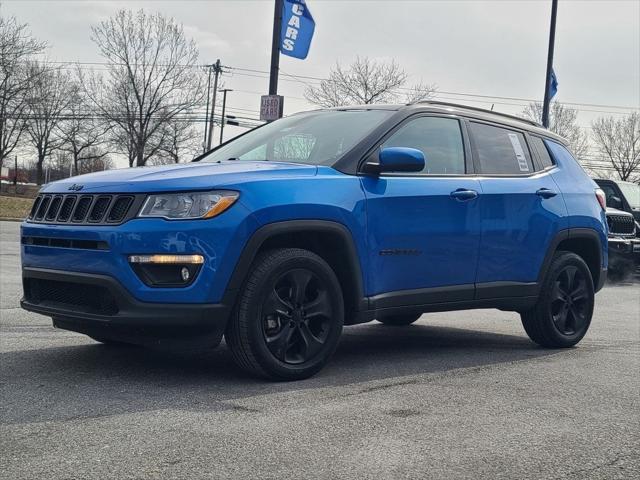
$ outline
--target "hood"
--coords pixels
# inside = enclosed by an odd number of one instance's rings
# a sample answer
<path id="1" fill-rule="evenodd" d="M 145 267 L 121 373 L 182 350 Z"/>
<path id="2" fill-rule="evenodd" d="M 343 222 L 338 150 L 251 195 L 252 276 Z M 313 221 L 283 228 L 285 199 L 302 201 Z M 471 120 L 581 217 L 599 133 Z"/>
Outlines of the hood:
<path id="1" fill-rule="evenodd" d="M 218 163 L 198 163 L 178 164 L 150 167 L 140 167 L 108 170 L 74 177 L 47 184 L 42 188 L 42 192 L 51 193 L 116 193 L 122 192 L 137 193 L 171 191 L 204 190 L 263 179 L 285 178 L 316 175 L 317 167 L 313 165 L 260 161 L 226 161 Z"/>
<path id="2" fill-rule="evenodd" d="M 606 210 L 606 214 L 609 215 L 615 215 L 632 217 L 633 219 L 633 215 L 631 213 L 613 208 L 607 206 Z"/>

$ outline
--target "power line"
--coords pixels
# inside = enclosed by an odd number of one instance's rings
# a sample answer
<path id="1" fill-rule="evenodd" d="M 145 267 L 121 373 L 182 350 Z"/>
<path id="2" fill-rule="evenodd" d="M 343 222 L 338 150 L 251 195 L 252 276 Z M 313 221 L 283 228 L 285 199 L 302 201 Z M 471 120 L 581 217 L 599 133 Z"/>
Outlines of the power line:
<path id="1" fill-rule="evenodd" d="M 456 96 L 487 99 L 487 103 L 502 104 L 491 100 L 495 99 L 516 102 L 526 102 L 525 104 L 519 103 L 502 103 L 503 105 L 522 106 L 526 106 L 530 103 L 539 103 L 539 99 L 493 95 L 480 94 L 440 90 L 436 90 L 435 95 L 452 95 Z M 265 79 L 269 79 L 269 72 L 265 70 L 247 68 L 221 65 L 222 68 L 228 69 L 232 74 L 249 77 Z M 332 79 L 312 76 L 296 75 L 282 72 L 283 80 L 292 82 L 301 83 L 310 87 L 309 83 L 316 84 L 325 81 L 330 81 Z M 41 63 L 65 66 L 93 66 L 108 67 L 114 65 L 119 66 L 123 66 L 126 64 L 116 64 L 108 62 L 62 61 L 43 60 Z M 562 104 L 571 106 L 580 107 L 606 108 L 633 111 L 640 110 L 640 106 L 627 106 L 563 101 Z M 579 111 L 598 113 L 623 114 L 628 112 L 622 112 L 603 110 L 588 110 L 577 108 L 575 109 Z M 201 69 L 209 68 L 209 64 L 196 64 L 192 65 L 179 65 L 186 68 Z M 413 90 L 408 87 L 399 87 L 394 91 L 403 91 L 408 92 Z M 156 66 L 164 66 L 161 63 Z M 306 80 L 311 82 L 305 82 L 301 80 Z"/>
<path id="2" fill-rule="evenodd" d="M 523 101 L 528 103 L 539 102 L 539 100 L 527 98 L 477 94 L 439 90 L 436 92 L 448 95 L 466 96 L 490 99 L 497 99 L 517 101 Z M 560 102 L 566 105 L 584 106 L 600 108 L 611 108 L 627 110 L 639 110 L 640 106 L 631 107 L 631 106 L 608 105 L 604 104 L 583 103 L 575 102 Z M 297 79 L 302 79 L 313 80 L 317 82 L 328 81 L 331 79 L 318 77 L 288 74 L 283 72 L 283 75 Z M 228 67 L 232 70 L 249 71 L 247 72 L 267 74 L 270 72 L 262 70 L 250 69 L 238 67 Z M 410 91 L 413 89 L 406 87 L 398 87 L 398 90 Z M 259 77 L 263 79 L 267 77 Z"/>

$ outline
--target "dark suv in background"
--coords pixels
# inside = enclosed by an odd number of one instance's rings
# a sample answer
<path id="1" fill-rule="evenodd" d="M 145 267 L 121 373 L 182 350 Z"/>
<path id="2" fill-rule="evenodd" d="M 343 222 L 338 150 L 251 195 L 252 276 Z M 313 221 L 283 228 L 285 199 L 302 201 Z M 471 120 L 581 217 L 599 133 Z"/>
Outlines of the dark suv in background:
<path id="1" fill-rule="evenodd" d="M 606 179 L 594 179 L 603 191 L 605 195 L 607 207 L 606 213 L 609 230 L 609 278 L 613 280 L 625 279 L 635 272 L 639 273 L 640 267 L 640 185 L 629 182 Z"/>
<path id="2" fill-rule="evenodd" d="M 608 207 L 627 212 L 633 215 L 636 222 L 640 222 L 640 185 L 635 183 L 623 181 L 619 181 L 607 179 L 595 179 L 595 181 L 605 193 L 606 201 Z"/>

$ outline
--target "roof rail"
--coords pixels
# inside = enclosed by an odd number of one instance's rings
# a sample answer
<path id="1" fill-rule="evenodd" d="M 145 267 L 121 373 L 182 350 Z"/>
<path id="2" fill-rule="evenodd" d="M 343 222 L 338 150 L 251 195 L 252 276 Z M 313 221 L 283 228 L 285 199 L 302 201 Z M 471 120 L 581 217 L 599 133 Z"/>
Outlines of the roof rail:
<path id="1" fill-rule="evenodd" d="M 501 116 L 526 123 L 534 126 L 544 128 L 542 125 L 535 121 L 514 115 L 503 113 L 472 106 L 447 102 L 428 100 L 421 100 L 408 105 L 423 104 L 429 104 L 434 105 L 455 107 L 462 108 L 469 110 L 492 114 Z"/>

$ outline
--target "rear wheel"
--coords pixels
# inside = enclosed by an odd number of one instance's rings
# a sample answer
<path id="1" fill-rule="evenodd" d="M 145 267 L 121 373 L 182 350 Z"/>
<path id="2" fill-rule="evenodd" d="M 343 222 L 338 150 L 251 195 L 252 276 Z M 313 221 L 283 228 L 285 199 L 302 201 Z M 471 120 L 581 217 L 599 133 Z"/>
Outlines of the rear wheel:
<path id="1" fill-rule="evenodd" d="M 337 346 L 344 320 L 343 298 L 339 282 L 331 267 L 318 255 L 302 249 L 287 248 L 273 250 L 261 255 L 256 261 L 247 279 L 225 334 L 226 341 L 237 364 L 250 373 L 277 380 L 295 380 L 310 377 L 321 369 L 328 361 Z"/>
<path id="2" fill-rule="evenodd" d="M 578 343 L 585 335 L 590 325 L 594 306 L 594 287 L 590 271 L 583 259 L 574 253 L 568 252 L 556 252 L 543 283 L 538 301 L 534 308 L 521 314 L 522 322 L 526 332 L 532 341 L 542 346 L 553 348 L 563 348 L 570 347 Z"/>
<path id="3" fill-rule="evenodd" d="M 421 314 L 411 314 L 407 315 L 395 315 L 382 317 L 377 319 L 380 322 L 386 325 L 393 326 L 406 326 L 412 324 L 418 320 L 421 316 Z"/>

